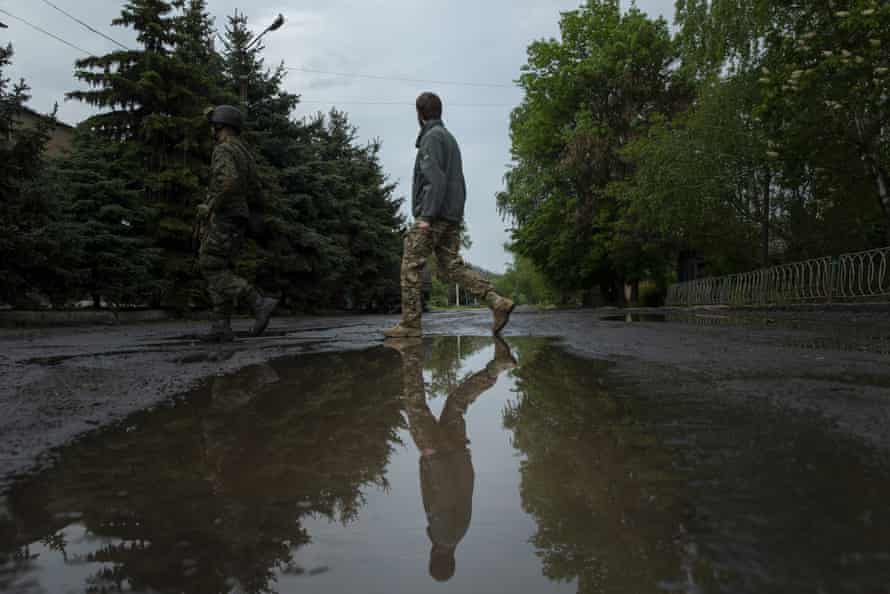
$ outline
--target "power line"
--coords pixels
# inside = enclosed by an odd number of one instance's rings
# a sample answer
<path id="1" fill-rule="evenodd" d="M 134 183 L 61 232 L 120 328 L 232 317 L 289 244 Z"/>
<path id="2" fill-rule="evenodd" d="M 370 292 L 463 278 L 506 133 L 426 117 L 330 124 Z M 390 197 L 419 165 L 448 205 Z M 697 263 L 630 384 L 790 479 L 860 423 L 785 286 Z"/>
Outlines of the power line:
<path id="1" fill-rule="evenodd" d="M 5 14 L 10 17 L 21 22 L 35 30 L 53 38 L 58 41 L 68 46 L 89 56 L 93 55 L 92 53 L 48 31 L 34 24 L 3 9 L 0 9 L 0 13 Z"/>
<path id="2" fill-rule="evenodd" d="M 382 80 L 419 83 L 459 86 L 465 86 L 495 88 L 516 88 L 515 85 L 511 85 L 494 83 L 482 83 L 459 81 L 448 81 L 392 77 L 375 75 L 352 73 L 335 72 L 295 67 L 287 67 L 288 70 L 317 74 L 323 74 L 336 76 Z"/>
<path id="3" fill-rule="evenodd" d="M 404 101 L 375 101 L 353 100 L 334 101 L 312 100 L 306 100 L 300 99 L 299 103 L 312 104 L 323 104 L 330 105 L 341 104 L 364 105 L 378 105 L 401 106 L 406 106 L 415 107 L 414 102 Z M 495 108 L 516 107 L 511 104 L 477 103 L 446 103 L 445 108 L 456 107 L 476 107 L 480 108 L 485 107 Z"/>
<path id="4" fill-rule="evenodd" d="M 42 0 L 43 2 L 59 12 L 78 23 L 90 31 L 115 44 L 125 50 L 129 50 L 129 48 L 109 36 L 94 28 L 85 22 L 67 12 L 48 0 Z"/>

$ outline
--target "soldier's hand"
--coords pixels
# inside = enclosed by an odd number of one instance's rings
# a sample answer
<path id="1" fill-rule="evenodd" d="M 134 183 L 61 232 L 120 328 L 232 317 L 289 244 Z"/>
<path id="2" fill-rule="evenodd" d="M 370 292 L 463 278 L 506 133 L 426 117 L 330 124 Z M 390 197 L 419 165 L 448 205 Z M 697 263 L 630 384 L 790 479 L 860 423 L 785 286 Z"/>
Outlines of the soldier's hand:
<path id="1" fill-rule="evenodd" d="M 210 213 L 210 208 L 208 204 L 202 203 L 197 206 L 196 210 L 198 219 L 204 219 L 208 218 Z"/>
<path id="2" fill-rule="evenodd" d="M 421 230 L 421 231 L 428 232 L 431 230 L 431 226 L 429 222 L 424 220 L 418 220 L 416 224 L 417 228 Z"/>

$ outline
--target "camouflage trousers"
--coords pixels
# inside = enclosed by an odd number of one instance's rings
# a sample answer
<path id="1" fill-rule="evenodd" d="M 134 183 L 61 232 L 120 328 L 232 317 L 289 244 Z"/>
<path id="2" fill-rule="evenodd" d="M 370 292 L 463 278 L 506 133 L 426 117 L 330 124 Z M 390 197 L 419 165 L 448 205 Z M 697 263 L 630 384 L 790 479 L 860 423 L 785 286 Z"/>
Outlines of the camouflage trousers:
<path id="1" fill-rule="evenodd" d="M 420 452 L 429 451 L 444 452 L 465 449 L 468 443 L 465 416 L 469 407 L 475 402 L 477 398 L 495 385 L 497 378 L 484 369 L 467 378 L 452 392 L 448 396 L 439 418 L 435 417 L 427 405 L 426 390 L 423 377 L 423 346 L 419 345 L 414 348 L 406 349 L 402 354 L 402 365 L 403 401 L 412 439 Z"/>
<path id="2" fill-rule="evenodd" d="M 246 280 L 235 273 L 235 259 L 243 246 L 245 227 L 243 220 L 219 218 L 213 217 L 202 241 L 199 253 L 199 266 L 202 274 L 207 282 L 209 295 L 215 312 L 224 315 L 230 315 L 240 301 L 253 292 L 253 287 Z"/>
<path id="3" fill-rule="evenodd" d="M 422 310 L 422 275 L 427 259 L 431 254 L 435 254 L 440 278 L 448 282 L 459 284 L 477 297 L 487 299 L 493 291 L 492 285 L 464 262 L 460 256 L 460 224 L 438 219 L 430 223 L 430 228 L 424 231 L 416 225 L 411 228 L 405 238 L 401 270 L 402 321 L 404 325 L 419 326 Z"/>

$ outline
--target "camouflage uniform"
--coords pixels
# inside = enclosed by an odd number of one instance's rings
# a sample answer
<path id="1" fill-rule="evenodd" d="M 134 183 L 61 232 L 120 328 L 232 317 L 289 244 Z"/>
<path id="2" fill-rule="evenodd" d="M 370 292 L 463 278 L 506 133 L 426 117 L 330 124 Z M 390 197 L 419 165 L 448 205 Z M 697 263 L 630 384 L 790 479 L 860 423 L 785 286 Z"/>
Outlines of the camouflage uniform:
<path id="1" fill-rule="evenodd" d="M 439 119 L 424 122 L 416 143 L 417 151 L 412 189 L 412 212 L 417 221 L 428 223 L 430 228 L 423 229 L 417 224 L 409 231 L 405 239 L 401 272 L 402 306 L 402 319 L 400 324 L 384 331 L 384 335 L 391 338 L 421 336 L 422 290 L 422 275 L 427 258 L 432 254 L 436 255 L 439 274 L 444 280 L 461 285 L 477 297 L 485 299 L 495 316 L 493 330 L 496 335 L 506 324 L 514 305 L 512 301 L 499 296 L 488 281 L 464 263 L 459 254 L 461 222 L 464 216 L 466 192 L 461 153 L 456 141 Z"/>
<path id="2" fill-rule="evenodd" d="M 408 233 L 405 239 L 401 271 L 402 309 L 402 324 L 410 326 L 419 326 L 422 310 L 422 292 L 423 272 L 427 259 L 431 254 L 435 254 L 440 277 L 449 282 L 459 284 L 477 297 L 482 298 L 491 306 L 497 297 L 490 283 L 465 263 L 459 254 L 461 238 L 461 224 L 438 218 L 430 223 L 430 229 L 424 230 L 415 225 Z"/>
<path id="3" fill-rule="evenodd" d="M 256 292 L 246 280 L 235 273 L 235 259 L 242 249 L 249 210 L 247 205 L 246 194 L 256 182 L 256 173 L 253 159 L 243 141 L 237 137 L 231 137 L 224 142 L 216 146 L 213 153 L 210 190 L 205 203 L 210 214 L 209 226 L 203 237 L 199 253 L 199 266 L 206 281 L 215 313 L 221 316 L 229 316 L 241 301 L 249 301 L 256 298 Z"/>

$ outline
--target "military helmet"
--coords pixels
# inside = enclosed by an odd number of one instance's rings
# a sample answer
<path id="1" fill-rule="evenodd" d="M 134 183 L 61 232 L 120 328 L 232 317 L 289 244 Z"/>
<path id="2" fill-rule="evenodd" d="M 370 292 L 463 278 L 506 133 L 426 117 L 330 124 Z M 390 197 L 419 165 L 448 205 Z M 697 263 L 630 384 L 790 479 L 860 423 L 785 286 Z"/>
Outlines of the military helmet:
<path id="1" fill-rule="evenodd" d="M 213 125 L 222 125 L 230 127 L 240 132 L 243 127 L 243 116 L 240 110 L 236 107 L 229 105 L 220 105 L 208 111 L 208 120 Z"/>

